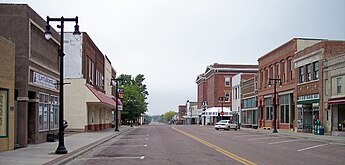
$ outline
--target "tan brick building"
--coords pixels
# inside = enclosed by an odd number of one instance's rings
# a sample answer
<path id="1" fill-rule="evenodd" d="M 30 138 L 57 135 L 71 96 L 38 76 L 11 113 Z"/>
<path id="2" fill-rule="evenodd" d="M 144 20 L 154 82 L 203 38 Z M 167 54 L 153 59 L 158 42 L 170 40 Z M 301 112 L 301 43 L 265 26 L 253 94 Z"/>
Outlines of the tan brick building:
<path id="1" fill-rule="evenodd" d="M 259 127 L 273 127 L 272 122 L 274 118 L 273 95 L 274 91 L 273 87 L 269 87 L 269 81 L 271 78 L 281 79 L 282 87 L 277 86 L 277 94 L 276 98 L 277 112 L 277 120 L 276 121 L 278 129 L 292 129 L 297 126 L 295 118 L 295 107 L 296 87 L 296 69 L 295 71 L 293 60 L 296 52 L 322 41 L 317 39 L 312 39 L 294 38 L 266 54 L 258 58 L 259 67 L 258 84 L 258 103 L 259 115 L 258 123 Z M 272 85 L 275 81 L 271 81 Z"/>
<path id="2" fill-rule="evenodd" d="M 14 119 L 15 121 L 14 112 L 14 100 L 15 86 L 14 88 L 15 80 L 15 44 L 10 41 L 0 36 L 0 67 L 1 65 L 0 74 L 0 151 L 14 150 Z"/>
<path id="3" fill-rule="evenodd" d="M 323 86 L 329 86 L 330 78 L 329 76 L 328 78 L 324 77 L 324 62 L 333 57 L 337 55 L 345 53 L 345 41 L 330 41 L 326 40 L 321 42 L 307 48 L 296 53 L 294 61 L 296 70 L 296 82 L 297 86 L 296 90 L 297 110 L 296 118 L 298 122 L 297 129 L 301 132 L 306 132 L 311 133 L 314 125 L 315 121 L 319 120 L 321 124 L 326 126 L 326 132 L 330 132 L 327 115 L 329 110 L 324 102 L 325 101 L 324 96 L 324 91 Z M 327 84 L 323 85 L 324 78 L 326 83 Z"/>

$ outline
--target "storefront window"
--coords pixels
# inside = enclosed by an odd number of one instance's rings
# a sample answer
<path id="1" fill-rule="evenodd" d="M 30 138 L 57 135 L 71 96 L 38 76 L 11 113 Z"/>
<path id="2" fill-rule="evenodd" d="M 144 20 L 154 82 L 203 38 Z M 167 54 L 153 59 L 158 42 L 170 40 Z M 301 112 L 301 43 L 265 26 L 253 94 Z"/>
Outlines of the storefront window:
<path id="1" fill-rule="evenodd" d="M 51 130 L 58 129 L 58 125 L 59 111 L 59 97 L 55 96 L 51 96 L 51 101 L 50 118 L 50 128 Z"/>
<path id="2" fill-rule="evenodd" d="M 290 103 L 290 95 L 289 94 L 285 95 L 279 96 L 280 112 L 280 123 L 289 123 L 289 119 Z"/>
<path id="3" fill-rule="evenodd" d="M 47 130 L 48 130 L 48 117 L 49 101 L 49 96 L 48 94 L 40 93 L 39 96 L 39 109 L 38 121 L 39 129 L 40 131 Z"/>
<path id="4" fill-rule="evenodd" d="M 272 120 L 273 116 L 273 109 L 272 102 L 271 98 L 265 98 L 266 115 L 266 120 Z"/>

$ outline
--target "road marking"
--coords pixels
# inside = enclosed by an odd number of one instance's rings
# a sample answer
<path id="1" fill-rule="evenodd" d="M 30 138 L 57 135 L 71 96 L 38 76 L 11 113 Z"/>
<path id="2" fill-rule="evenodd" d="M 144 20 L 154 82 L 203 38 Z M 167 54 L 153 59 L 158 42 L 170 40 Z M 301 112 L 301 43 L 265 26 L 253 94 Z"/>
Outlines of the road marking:
<path id="1" fill-rule="evenodd" d="M 278 144 L 285 143 L 298 141 L 302 141 L 303 140 L 294 139 L 296 140 L 291 140 L 281 141 L 269 143 L 267 143 L 271 145 L 272 144 Z"/>
<path id="2" fill-rule="evenodd" d="M 173 127 L 171 128 L 178 132 L 179 132 L 197 141 L 215 150 L 241 163 L 247 165 L 256 165 L 256 164 L 248 160 L 234 154 L 215 145 L 208 142 L 197 137 L 180 130 Z"/>
<path id="3" fill-rule="evenodd" d="M 280 137 L 262 137 L 258 138 L 252 138 L 247 140 L 258 140 L 265 139 L 278 138 L 282 138 Z"/>
<path id="4" fill-rule="evenodd" d="M 320 147 L 328 145 L 329 144 L 322 144 L 314 146 L 313 146 L 301 149 L 297 150 L 297 151 L 301 152 L 299 151 L 303 151 L 311 149 Z"/>
<path id="5" fill-rule="evenodd" d="M 138 157 L 132 156 L 134 157 L 126 156 L 128 157 L 124 156 L 122 157 L 100 157 L 84 158 L 80 158 L 77 160 L 112 160 L 116 159 L 114 160 L 121 159 L 140 159 L 142 160 L 146 157 L 144 156 L 136 156 Z"/>

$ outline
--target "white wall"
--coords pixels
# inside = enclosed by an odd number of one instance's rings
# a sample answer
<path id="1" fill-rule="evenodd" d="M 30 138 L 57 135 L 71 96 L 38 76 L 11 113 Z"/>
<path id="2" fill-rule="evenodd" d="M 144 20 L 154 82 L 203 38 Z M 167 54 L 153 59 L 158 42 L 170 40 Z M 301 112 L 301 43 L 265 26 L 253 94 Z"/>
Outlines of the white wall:
<path id="1" fill-rule="evenodd" d="M 232 77 L 232 89 L 238 88 L 237 89 L 238 94 L 236 95 L 240 96 L 236 99 L 236 97 L 234 97 L 236 93 L 235 93 L 233 89 L 232 91 L 232 110 L 235 111 L 239 111 L 239 108 L 241 104 L 240 103 L 241 100 L 240 95 L 241 94 L 240 89 L 240 84 L 241 76 L 242 74 L 240 73 Z"/>
<path id="2" fill-rule="evenodd" d="M 64 77 L 67 78 L 81 78 L 83 77 L 82 72 L 82 41 L 83 33 L 80 35 L 74 35 L 71 33 L 64 33 L 64 54 L 65 52 L 64 61 Z"/>
<path id="3" fill-rule="evenodd" d="M 86 90 L 88 90 L 85 85 L 87 80 L 83 79 L 64 79 L 65 83 L 70 83 L 72 84 L 65 85 L 64 88 L 64 117 L 68 122 L 68 129 L 83 129 L 84 131 L 84 128 L 87 123 L 87 110 L 86 99 L 91 97 L 93 96 L 86 96 L 88 95 Z"/>
<path id="4" fill-rule="evenodd" d="M 112 69 L 111 63 L 105 58 L 104 57 L 105 61 L 104 66 L 105 66 L 104 71 L 104 88 L 106 95 L 109 95 L 110 97 L 112 90 L 112 89 L 110 85 L 111 81 L 111 77 Z"/>

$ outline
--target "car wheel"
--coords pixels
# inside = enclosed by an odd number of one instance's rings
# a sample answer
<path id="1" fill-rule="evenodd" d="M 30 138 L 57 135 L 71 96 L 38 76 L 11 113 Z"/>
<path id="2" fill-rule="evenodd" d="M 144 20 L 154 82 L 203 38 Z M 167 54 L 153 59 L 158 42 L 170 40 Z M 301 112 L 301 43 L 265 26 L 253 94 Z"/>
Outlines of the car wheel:
<path id="1" fill-rule="evenodd" d="M 230 131 L 230 126 L 226 129 L 229 131 Z"/>
<path id="2" fill-rule="evenodd" d="M 234 128 L 235 131 L 237 131 L 237 128 Z"/>
<path id="3" fill-rule="evenodd" d="M 214 129 L 218 130 L 220 129 L 216 128 Z"/>

